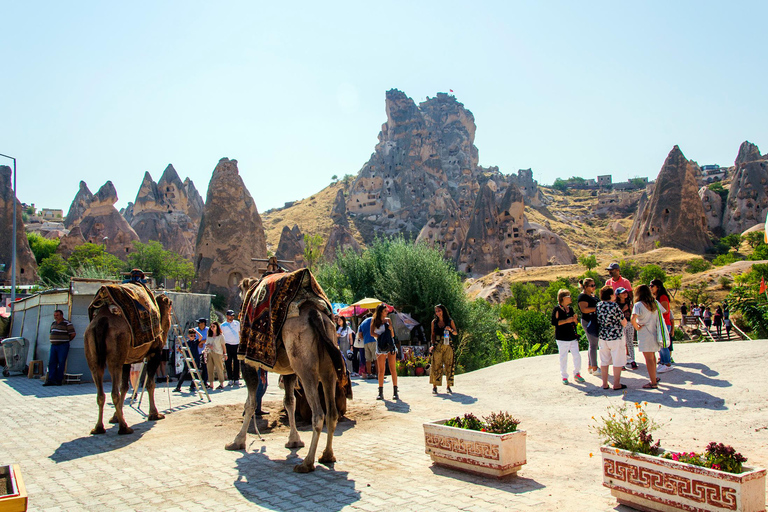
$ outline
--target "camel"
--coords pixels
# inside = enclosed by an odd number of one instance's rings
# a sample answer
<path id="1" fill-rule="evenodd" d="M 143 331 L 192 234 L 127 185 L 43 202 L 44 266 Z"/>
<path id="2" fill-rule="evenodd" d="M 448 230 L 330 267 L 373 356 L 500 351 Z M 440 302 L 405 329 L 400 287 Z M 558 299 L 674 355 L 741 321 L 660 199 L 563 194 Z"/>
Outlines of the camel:
<path id="1" fill-rule="evenodd" d="M 313 434 L 309 450 L 302 463 L 295 466 L 294 471 L 304 473 L 313 471 L 317 447 L 324 421 L 327 428 L 327 444 L 319 460 L 320 464 L 336 462 L 332 446 L 333 437 L 338 418 L 335 397 L 337 382 L 337 369 L 342 364 L 340 352 L 336 346 L 334 321 L 313 299 L 293 301 L 299 314 L 289 315 L 282 328 L 282 343 L 277 348 L 277 360 L 274 367 L 265 369 L 282 375 L 285 392 L 284 403 L 290 426 L 290 433 L 285 448 L 300 448 L 304 446 L 296 429 L 294 388 L 298 377 L 302 382 L 312 413 Z M 241 367 L 248 391 L 242 427 L 233 441 L 224 447 L 228 450 L 244 450 L 249 423 L 255 411 L 257 383 L 257 370 L 260 364 L 245 359 Z M 258 279 L 247 278 L 240 282 L 241 298 L 245 299 L 245 294 Z M 319 382 L 323 385 L 326 413 L 324 414 L 318 388 Z"/>
<path id="2" fill-rule="evenodd" d="M 109 422 L 119 424 L 118 435 L 133 434 L 133 429 L 127 426 L 123 413 L 123 405 L 128 388 L 130 368 L 130 363 L 140 362 L 147 356 L 147 388 L 150 406 L 148 420 L 155 421 L 165 417 L 157 411 L 154 398 L 155 382 L 154 376 L 161 359 L 161 351 L 171 325 L 171 309 L 172 301 L 165 295 L 158 295 L 156 300 L 160 315 L 161 338 L 156 338 L 154 342 L 131 348 L 132 338 L 132 331 L 127 319 L 122 315 L 120 309 L 114 305 L 104 306 L 98 309 L 84 333 L 84 345 L 86 358 L 97 388 L 97 401 L 99 408 L 98 419 L 95 426 L 91 431 L 92 435 L 102 434 L 106 432 L 103 425 L 103 411 L 105 403 L 105 396 L 103 385 L 105 367 L 109 369 L 113 382 L 111 394 L 115 412 Z"/>

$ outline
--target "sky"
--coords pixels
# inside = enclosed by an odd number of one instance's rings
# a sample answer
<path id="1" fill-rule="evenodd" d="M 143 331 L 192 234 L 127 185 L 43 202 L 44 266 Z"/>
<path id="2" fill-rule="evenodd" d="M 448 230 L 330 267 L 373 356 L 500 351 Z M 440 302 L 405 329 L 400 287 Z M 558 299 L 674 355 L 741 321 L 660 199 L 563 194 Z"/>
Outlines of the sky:
<path id="1" fill-rule="evenodd" d="M 109 179 L 116 185 L 119 208 L 134 200 L 146 170 L 157 181 L 170 162 L 182 178 L 191 178 L 204 199 L 212 172 L 221 157 L 233 158 L 260 212 L 312 195 L 330 183 L 332 175 L 356 174 L 372 154 L 385 115 L 385 91 L 396 87 L 418 102 L 450 90 L 475 115 L 476 141 L 482 166 L 498 165 L 505 175 L 529 167 L 541 185 L 562 177 L 613 174 L 614 182 L 641 175 L 654 179 L 674 144 L 699 164 L 732 165 L 742 141 L 749 140 L 768 152 L 767 41 L 762 21 L 768 18 L 768 2 L 660 1 L 626 2 L 518 1 L 436 2 L 289 2 L 227 1 L 77 2 L 0 0 L 2 78 L 0 82 L 0 152 L 18 158 L 18 199 L 42 207 L 68 209 L 82 179 L 94 193 Z"/>

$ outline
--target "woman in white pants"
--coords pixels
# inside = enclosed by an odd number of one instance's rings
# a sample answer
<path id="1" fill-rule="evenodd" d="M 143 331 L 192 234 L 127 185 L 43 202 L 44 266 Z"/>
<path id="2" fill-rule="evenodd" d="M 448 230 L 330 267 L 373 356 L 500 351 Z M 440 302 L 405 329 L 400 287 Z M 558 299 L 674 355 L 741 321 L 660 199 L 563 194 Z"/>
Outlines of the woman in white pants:
<path id="1" fill-rule="evenodd" d="M 574 369 L 574 380 L 579 383 L 584 383 L 585 381 L 580 374 L 581 359 L 578 344 L 578 338 L 576 326 L 577 320 L 575 313 L 571 305 L 572 301 L 570 293 L 567 289 L 560 289 L 558 292 L 558 305 L 553 310 L 551 322 L 555 327 L 555 335 L 559 353 L 561 375 L 563 384 L 567 386 L 568 382 L 567 363 L 568 353 L 572 354 Z"/>

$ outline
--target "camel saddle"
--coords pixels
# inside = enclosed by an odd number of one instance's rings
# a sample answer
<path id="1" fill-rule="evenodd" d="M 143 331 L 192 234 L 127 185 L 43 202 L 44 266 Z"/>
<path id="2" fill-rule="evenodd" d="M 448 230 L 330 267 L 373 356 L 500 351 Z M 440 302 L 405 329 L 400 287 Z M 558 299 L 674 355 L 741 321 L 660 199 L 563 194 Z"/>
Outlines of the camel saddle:
<path id="1" fill-rule="evenodd" d="M 291 272 L 279 272 L 266 275 L 256 283 L 247 292 L 241 310 L 241 330 L 238 351 L 239 358 L 254 362 L 267 369 L 273 369 L 277 360 L 277 350 L 282 341 L 281 332 L 286 319 L 299 316 L 299 309 L 302 304 L 308 301 L 315 303 L 319 310 L 332 315 L 331 304 L 322 289 L 308 269 L 304 268 Z"/>
<path id="2" fill-rule="evenodd" d="M 129 283 L 125 284 L 117 284 L 103 285 L 96 294 L 88 309 L 89 318 L 91 321 L 99 309 L 103 307 L 116 306 L 127 321 L 130 327 L 132 335 L 131 346 L 129 350 L 129 358 L 133 359 L 130 354 L 140 348 L 145 349 L 144 345 L 156 342 L 163 343 L 161 325 L 160 312 L 154 296 L 147 286 L 141 283 Z"/>

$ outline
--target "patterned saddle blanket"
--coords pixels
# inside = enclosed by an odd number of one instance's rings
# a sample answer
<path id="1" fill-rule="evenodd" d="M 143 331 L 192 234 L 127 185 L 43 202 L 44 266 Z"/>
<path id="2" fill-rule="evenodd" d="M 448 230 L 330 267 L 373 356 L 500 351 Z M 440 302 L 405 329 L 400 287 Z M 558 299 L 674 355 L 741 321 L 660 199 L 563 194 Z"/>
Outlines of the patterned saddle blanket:
<path id="1" fill-rule="evenodd" d="M 328 314 L 332 314 L 331 304 L 322 289 L 308 269 L 304 268 L 293 272 L 283 272 L 266 275 L 248 290 L 241 309 L 241 329 L 238 355 L 272 369 L 277 361 L 277 350 L 282 341 L 281 332 L 288 314 L 298 316 L 298 306 L 306 300 L 312 300 L 324 306 Z"/>
<path id="2" fill-rule="evenodd" d="M 120 309 L 121 313 L 127 320 L 132 332 L 132 348 L 137 348 L 148 343 L 158 340 L 163 343 L 159 310 L 154 295 L 144 284 L 139 283 L 113 284 L 101 286 L 88 308 L 89 317 L 91 321 L 99 308 L 112 305 Z"/>

